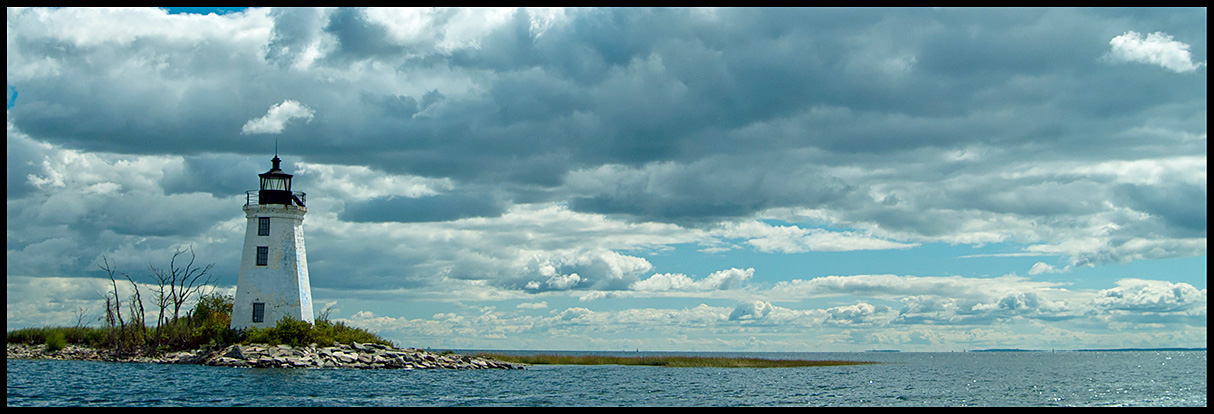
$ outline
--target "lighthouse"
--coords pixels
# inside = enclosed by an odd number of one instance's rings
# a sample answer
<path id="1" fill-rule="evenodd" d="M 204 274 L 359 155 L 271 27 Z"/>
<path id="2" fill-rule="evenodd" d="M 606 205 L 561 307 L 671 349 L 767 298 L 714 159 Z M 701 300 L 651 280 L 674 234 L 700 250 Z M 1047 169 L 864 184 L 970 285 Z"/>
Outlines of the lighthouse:
<path id="1" fill-rule="evenodd" d="M 314 321 L 303 229 L 303 220 L 307 210 L 305 206 L 306 193 L 292 191 L 291 184 L 292 175 L 283 172 L 280 167 L 280 160 L 276 153 L 270 171 L 260 174 L 260 189 L 246 192 L 246 202 L 243 208 L 247 219 L 246 232 L 230 326 L 234 329 L 272 327 L 284 316 L 310 323 Z"/>

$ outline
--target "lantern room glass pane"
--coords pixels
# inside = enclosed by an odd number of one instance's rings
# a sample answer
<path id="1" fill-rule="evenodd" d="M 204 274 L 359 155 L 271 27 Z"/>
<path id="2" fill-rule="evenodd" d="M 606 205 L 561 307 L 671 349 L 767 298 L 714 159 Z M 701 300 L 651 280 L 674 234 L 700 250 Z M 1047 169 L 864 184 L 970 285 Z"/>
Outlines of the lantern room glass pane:
<path id="1" fill-rule="evenodd" d="M 274 190 L 289 191 L 289 182 L 286 178 L 280 177 L 270 177 L 266 178 L 262 178 L 261 189 L 264 190 Z"/>

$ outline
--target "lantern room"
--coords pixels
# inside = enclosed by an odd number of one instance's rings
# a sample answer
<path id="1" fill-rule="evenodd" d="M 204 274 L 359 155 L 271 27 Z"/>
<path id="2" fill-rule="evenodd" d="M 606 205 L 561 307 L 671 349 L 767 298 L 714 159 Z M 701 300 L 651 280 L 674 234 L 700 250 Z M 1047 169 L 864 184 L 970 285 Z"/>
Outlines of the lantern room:
<path id="1" fill-rule="evenodd" d="M 281 160 L 276 155 L 272 160 L 272 168 L 265 173 L 259 174 L 260 180 L 260 187 L 258 191 L 258 204 L 277 204 L 290 205 L 295 204 L 299 206 L 304 206 L 302 199 L 291 191 L 291 181 L 293 176 L 282 171 L 280 167 Z"/>

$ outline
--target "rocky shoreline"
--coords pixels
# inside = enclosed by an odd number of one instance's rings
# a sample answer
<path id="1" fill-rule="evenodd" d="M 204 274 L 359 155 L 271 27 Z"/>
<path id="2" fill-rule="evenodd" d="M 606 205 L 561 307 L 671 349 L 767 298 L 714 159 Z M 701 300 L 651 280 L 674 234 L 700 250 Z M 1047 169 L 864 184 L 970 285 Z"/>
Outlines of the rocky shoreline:
<path id="1" fill-rule="evenodd" d="M 44 345 L 7 344 L 7 359 L 22 359 L 92 360 L 97 361 L 158 363 L 165 364 L 195 364 L 211 366 L 265 368 L 315 368 L 398 369 L 523 369 L 524 365 L 511 363 L 480 357 L 444 353 L 440 354 L 413 348 L 402 349 L 376 344 L 364 344 L 356 342 L 350 345 L 295 347 L 284 345 L 273 346 L 262 344 L 234 345 L 223 348 L 173 352 L 155 356 L 118 356 L 103 350 L 71 345 L 57 351 L 48 351 Z"/>

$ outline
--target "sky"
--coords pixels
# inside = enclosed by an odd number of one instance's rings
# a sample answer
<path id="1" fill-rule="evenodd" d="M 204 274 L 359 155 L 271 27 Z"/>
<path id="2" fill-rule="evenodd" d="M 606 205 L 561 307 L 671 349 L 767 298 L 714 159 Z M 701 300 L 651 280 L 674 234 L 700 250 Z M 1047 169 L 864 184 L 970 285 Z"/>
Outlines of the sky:
<path id="1" fill-rule="evenodd" d="M 188 248 L 212 268 L 214 292 L 234 293 L 246 222 L 241 206 L 276 152 L 309 204 L 304 226 L 315 313 L 376 332 L 400 346 L 445 349 L 717 351 L 957 351 L 995 348 L 1058 349 L 1207 346 L 1207 20 L 1205 8 L 899 8 L 315 9 L 7 8 L 7 327 L 99 324 L 110 282 L 99 266 L 104 261 L 152 287 L 150 266 L 165 268 L 174 251 Z"/>

